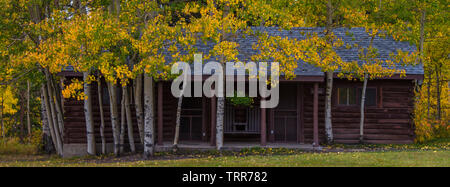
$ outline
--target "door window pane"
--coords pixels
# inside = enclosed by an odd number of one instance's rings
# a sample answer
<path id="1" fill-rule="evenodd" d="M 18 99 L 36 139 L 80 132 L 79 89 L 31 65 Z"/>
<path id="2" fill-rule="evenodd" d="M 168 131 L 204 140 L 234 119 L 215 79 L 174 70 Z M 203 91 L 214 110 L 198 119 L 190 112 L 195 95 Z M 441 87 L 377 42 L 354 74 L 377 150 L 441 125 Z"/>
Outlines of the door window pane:
<path id="1" fill-rule="evenodd" d="M 338 100 L 338 104 L 343 105 L 347 105 L 347 88 L 338 88 L 338 93 L 339 97 Z"/>
<path id="2" fill-rule="evenodd" d="M 358 103 L 357 100 L 358 96 L 357 98 L 356 88 L 338 88 L 338 96 L 339 94 L 338 100 L 338 104 L 341 105 L 355 105 Z"/>
<path id="3" fill-rule="evenodd" d="M 376 106 L 376 100 L 377 102 L 376 95 L 376 88 L 366 88 L 365 102 L 365 106 Z M 362 96 L 362 88 L 359 88 L 358 90 L 358 94 L 359 94 L 361 98 Z"/>
<path id="4" fill-rule="evenodd" d="M 356 89 L 354 88 L 348 88 L 348 105 L 356 105 L 357 102 L 355 101 L 357 100 L 356 97 L 357 99 L 356 94 Z"/>
<path id="5" fill-rule="evenodd" d="M 374 88 L 368 88 L 366 92 L 366 100 L 365 102 L 367 106 L 375 106 L 376 104 L 376 89 Z"/>

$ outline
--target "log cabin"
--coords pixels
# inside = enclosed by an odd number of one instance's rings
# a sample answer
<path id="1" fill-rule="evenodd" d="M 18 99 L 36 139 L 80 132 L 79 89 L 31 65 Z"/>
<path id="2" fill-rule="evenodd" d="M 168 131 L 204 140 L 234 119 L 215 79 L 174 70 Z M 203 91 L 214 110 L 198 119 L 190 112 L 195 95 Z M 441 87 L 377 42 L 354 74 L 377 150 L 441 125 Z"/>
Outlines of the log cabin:
<path id="1" fill-rule="evenodd" d="M 303 62 L 298 62 L 298 66 L 295 70 L 295 78 L 289 79 L 280 78 L 280 100 L 277 108 L 263 109 L 259 107 L 260 98 L 255 98 L 254 106 L 245 108 L 237 107 L 227 103 L 225 107 L 224 136 L 224 147 L 238 147 L 243 144 L 251 146 L 264 146 L 277 145 L 282 147 L 291 145 L 319 145 L 325 142 L 324 116 L 325 104 L 325 87 L 326 83 L 325 74 L 318 68 Z M 414 125 L 412 116 L 414 105 L 414 91 L 422 82 L 424 73 L 423 66 L 419 64 L 414 66 L 402 66 L 406 72 L 406 76 L 395 75 L 388 77 L 368 81 L 366 97 L 364 136 L 365 143 L 381 144 L 397 144 L 412 143 L 414 139 Z M 332 130 L 335 143 L 354 144 L 359 143 L 360 101 L 360 94 L 363 83 L 340 78 L 335 75 L 333 82 L 332 101 Z M 216 114 L 216 98 L 203 97 L 184 98 L 182 106 L 180 136 L 180 144 L 193 145 L 192 148 L 209 148 L 214 149 L 215 142 Z M 156 80 L 155 89 L 155 134 L 156 150 L 162 150 L 171 146 L 174 138 L 177 100 L 171 93 L 171 82 Z M 86 130 L 83 106 L 83 102 L 71 99 L 64 99 L 64 156 L 70 156 L 86 154 Z M 390 54 L 400 50 L 412 52 L 416 48 L 407 42 L 399 42 L 388 37 L 384 38 L 376 37 L 373 42 L 373 46 L 378 49 L 378 58 L 385 60 L 390 58 Z M 368 47 L 370 40 L 364 28 L 338 28 L 334 30 L 336 36 L 342 39 L 345 44 Z M 279 36 L 299 40 L 307 38 L 301 32 L 316 32 L 320 35 L 324 28 L 294 28 L 287 30 L 270 27 L 253 27 L 254 31 L 267 33 L 272 36 Z M 250 61 L 250 56 L 257 53 L 252 47 L 258 40 L 253 36 L 238 37 L 233 40 L 239 44 L 239 60 L 246 62 Z M 108 150 L 112 151 L 113 138 L 110 121 L 108 90 L 105 85 L 102 89 L 106 140 L 108 144 Z M 100 114 L 98 104 L 97 89 L 92 89 L 94 115 L 95 135 L 98 146 L 97 151 L 100 151 Z M 348 48 L 336 50 L 344 61 L 360 61 L 358 55 L 358 48 Z M 82 74 L 74 71 L 69 67 L 59 74 L 67 81 L 75 78 L 82 79 Z M 202 44 L 196 46 L 200 52 L 205 54 L 213 48 L 211 43 Z M 135 140 L 139 146 L 139 134 L 133 109 Z M 96 88 L 97 84 L 93 83 L 92 88 Z M 117 100 L 121 97 L 119 92 Z"/>

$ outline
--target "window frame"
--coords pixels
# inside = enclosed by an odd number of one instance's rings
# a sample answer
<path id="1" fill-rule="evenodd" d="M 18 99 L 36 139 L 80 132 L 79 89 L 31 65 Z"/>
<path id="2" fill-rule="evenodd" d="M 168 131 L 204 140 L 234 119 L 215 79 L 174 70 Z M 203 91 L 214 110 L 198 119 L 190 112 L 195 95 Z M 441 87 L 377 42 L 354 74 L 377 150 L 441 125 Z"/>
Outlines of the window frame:
<path id="1" fill-rule="evenodd" d="M 367 86 L 366 89 L 366 96 L 365 107 L 368 108 L 377 108 L 378 106 L 378 102 L 379 96 L 378 98 L 379 94 L 378 91 L 378 87 L 374 86 Z M 367 105 L 367 90 L 370 89 L 374 89 L 375 91 L 375 96 L 374 96 L 375 98 L 374 105 Z M 362 93 L 363 86 L 359 86 L 358 88 L 357 86 L 357 98 L 358 102 L 357 100 L 359 107 L 361 104 L 361 96 L 362 95 L 358 94 L 358 92 L 360 88 Z"/>
<path id="2" fill-rule="evenodd" d="M 337 94 L 334 94 L 335 96 L 334 106 L 339 107 L 356 107 L 354 106 L 360 107 L 361 103 L 361 96 L 362 95 L 358 94 L 360 88 L 362 91 L 363 86 L 359 85 L 352 86 L 346 85 L 336 85 L 334 91 Z M 355 98 L 356 99 L 355 104 L 341 104 L 339 99 L 339 89 L 343 89 L 342 88 L 350 89 L 354 89 L 356 93 Z M 378 86 L 367 86 L 366 89 L 374 89 L 375 91 L 375 100 L 374 105 L 365 105 L 365 108 L 379 108 L 379 101 L 380 97 L 379 88 Z M 349 103 L 349 101 L 346 102 Z M 347 93 L 348 95 L 348 90 Z"/>
<path id="3" fill-rule="evenodd" d="M 349 107 L 350 106 L 354 106 L 358 105 L 358 103 L 356 100 L 354 104 L 350 104 L 349 97 L 349 91 L 350 89 L 354 90 L 355 94 L 355 99 L 358 100 L 357 91 L 357 87 L 349 86 L 339 86 L 341 87 L 337 87 L 336 90 L 337 95 L 336 98 L 336 105 L 339 106 Z M 342 89 L 346 89 L 347 91 L 347 96 L 346 101 L 347 99 L 347 104 L 341 104 L 340 101 L 340 94 L 339 90 Z"/>

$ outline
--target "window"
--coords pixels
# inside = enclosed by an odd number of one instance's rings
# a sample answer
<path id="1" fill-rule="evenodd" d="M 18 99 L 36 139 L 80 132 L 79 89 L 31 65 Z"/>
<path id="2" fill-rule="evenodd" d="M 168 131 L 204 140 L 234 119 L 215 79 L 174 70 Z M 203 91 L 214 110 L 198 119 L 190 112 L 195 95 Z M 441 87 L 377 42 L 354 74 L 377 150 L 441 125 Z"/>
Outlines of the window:
<path id="1" fill-rule="evenodd" d="M 356 99 L 356 89 L 354 88 L 338 88 L 338 105 L 355 105 L 357 104 Z"/>
<path id="2" fill-rule="evenodd" d="M 345 88 L 338 88 L 337 92 L 338 96 L 338 105 L 349 106 L 355 105 L 359 105 L 361 100 L 362 94 L 362 88 L 346 87 L 348 88 L 343 87 Z M 376 96 L 377 98 L 376 88 L 366 88 L 365 102 L 365 106 L 376 106 L 377 100 Z"/>
<path id="3" fill-rule="evenodd" d="M 365 99 L 365 106 L 376 106 L 376 88 L 366 88 Z M 362 88 L 359 88 L 358 90 L 358 94 L 361 98 L 362 96 Z"/>

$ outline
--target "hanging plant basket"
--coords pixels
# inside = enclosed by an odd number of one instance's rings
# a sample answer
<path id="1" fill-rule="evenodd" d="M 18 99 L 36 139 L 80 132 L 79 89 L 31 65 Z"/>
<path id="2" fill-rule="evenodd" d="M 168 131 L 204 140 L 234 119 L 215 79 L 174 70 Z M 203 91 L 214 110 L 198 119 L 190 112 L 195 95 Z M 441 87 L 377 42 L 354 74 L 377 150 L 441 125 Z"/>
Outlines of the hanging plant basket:
<path id="1" fill-rule="evenodd" d="M 238 96 L 237 92 L 235 92 L 233 97 L 228 97 L 226 98 L 228 102 L 237 107 L 241 107 L 244 108 L 248 107 L 252 107 L 254 103 L 254 98 L 246 96 L 242 97 L 238 97 Z"/>

